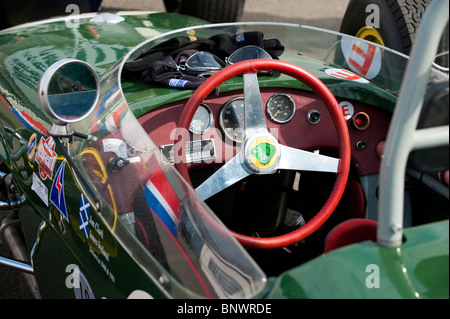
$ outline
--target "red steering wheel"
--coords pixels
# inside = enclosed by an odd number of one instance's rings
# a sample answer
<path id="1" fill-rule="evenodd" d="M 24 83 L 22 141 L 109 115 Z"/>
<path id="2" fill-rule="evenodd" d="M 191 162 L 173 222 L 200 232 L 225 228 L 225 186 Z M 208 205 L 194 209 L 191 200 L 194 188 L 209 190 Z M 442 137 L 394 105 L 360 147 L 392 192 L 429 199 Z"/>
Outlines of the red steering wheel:
<path id="1" fill-rule="evenodd" d="M 261 174 L 270 173 L 278 169 L 304 170 L 336 173 L 337 178 L 328 200 L 315 216 L 303 226 L 289 233 L 280 236 L 268 238 L 258 238 L 232 232 L 239 242 L 249 248 L 278 248 L 293 244 L 307 237 L 320 228 L 330 216 L 340 201 L 346 185 L 350 168 L 351 154 L 350 140 L 347 125 L 336 99 L 326 86 L 315 76 L 301 67 L 279 60 L 259 59 L 240 62 L 229 66 L 221 70 L 206 80 L 193 94 L 184 108 L 178 124 L 179 132 L 176 143 L 186 143 L 188 128 L 199 105 L 215 88 L 225 81 L 243 73 L 244 85 L 245 125 L 245 139 L 238 154 L 231 160 L 226 163 L 201 185 L 196 190 L 201 198 L 205 199 L 247 176 L 254 173 Z M 338 159 L 292 148 L 279 144 L 267 130 L 257 77 L 258 71 L 275 71 L 291 76 L 309 86 L 324 102 L 333 120 L 337 132 L 339 144 L 339 155 Z M 175 167 L 186 180 L 191 183 L 186 164 L 184 150 L 181 154 L 175 152 Z"/>

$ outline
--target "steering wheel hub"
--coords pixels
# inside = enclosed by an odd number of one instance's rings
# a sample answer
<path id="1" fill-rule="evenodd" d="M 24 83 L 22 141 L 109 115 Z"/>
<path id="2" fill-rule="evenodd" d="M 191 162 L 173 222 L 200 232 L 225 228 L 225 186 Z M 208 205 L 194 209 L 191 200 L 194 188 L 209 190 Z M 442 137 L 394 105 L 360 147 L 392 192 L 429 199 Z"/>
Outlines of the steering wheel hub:
<path id="1" fill-rule="evenodd" d="M 245 141 L 244 146 L 244 150 L 243 154 L 245 163 L 249 169 L 257 173 L 269 173 L 273 172 L 279 162 L 280 158 L 280 148 L 278 144 L 273 137 L 268 134 L 261 136 L 257 136 Z"/>

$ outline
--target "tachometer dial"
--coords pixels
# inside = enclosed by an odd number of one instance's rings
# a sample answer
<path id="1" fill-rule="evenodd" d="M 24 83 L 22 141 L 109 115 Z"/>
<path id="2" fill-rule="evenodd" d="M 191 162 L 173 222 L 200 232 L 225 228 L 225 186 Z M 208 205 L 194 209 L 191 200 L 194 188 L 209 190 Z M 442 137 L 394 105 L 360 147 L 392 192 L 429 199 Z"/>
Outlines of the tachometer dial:
<path id="1" fill-rule="evenodd" d="M 286 94 L 281 93 L 273 95 L 268 101 L 267 104 L 267 112 L 270 118 L 274 121 L 280 123 L 285 123 L 291 120 L 295 113 L 295 105 L 294 101 L 290 96 Z"/>
<path id="2" fill-rule="evenodd" d="M 190 124 L 189 130 L 194 134 L 202 134 L 206 132 L 212 125 L 213 121 L 213 115 L 211 110 L 208 106 L 204 104 L 200 104 L 200 105 L 195 113 L 193 118 Z"/>
<path id="3" fill-rule="evenodd" d="M 244 100 L 242 97 L 238 97 L 231 100 L 226 103 L 222 108 L 220 115 L 220 124 L 222 129 L 227 137 L 228 138 L 236 142 L 241 143 L 243 142 L 245 136 L 244 119 Z"/>

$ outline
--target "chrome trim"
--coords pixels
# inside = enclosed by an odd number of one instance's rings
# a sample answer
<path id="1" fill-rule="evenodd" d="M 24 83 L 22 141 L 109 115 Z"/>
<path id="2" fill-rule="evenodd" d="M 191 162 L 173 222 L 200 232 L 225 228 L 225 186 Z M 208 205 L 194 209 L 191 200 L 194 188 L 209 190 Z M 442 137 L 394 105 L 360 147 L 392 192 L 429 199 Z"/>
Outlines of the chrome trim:
<path id="1" fill-rule="evenodd" d="M 220 127 L 226 136 L 226 137 L 235 142 L 240 144 L 243 143 L 243 142 L 245 138 L 245 127 L 243 127 L 244 135 L 241 141 L 241 139 L 234 138 L 234 136 L 230 136 L 230 135 L 225 128 L 223 118 L 224 115 L 223 114 L 225 110 L 229 105 L 235 101 L 239 100 L 244 101 L 244 98 L 242 97 L 235 97 L 225 103 L 221 108 L 219 116 L 219 121 Z"/>
<path id="2" fill-rule="evenodd" d="M 208 126 L 200 131 L 197 131 L 192 128 L 191 129 L 192 122 L 193 122 L 195 118 L 195 113 L 194 116 L 189 127 L 189 131 L 194 134 L 200 135 L 206 132 L 212 127 L 214 119 L 213 113 L 209 106 L 203 103 L 201 103 L 198 108 L 196 112 L 202 107 L 207 111 L 209 115 L 209 119 Z"/>
<path id="3" fill-rule="evenodd" d="M 30 265 L 25 263 L 10 259 L 3 257 L 0 256 L 0 265 L 6 266 L 20 271 L 32 274 L 34 274 L 34 271 L 33 266 Z"/>
<path id="4" fill-rule="evenodd" d="M 39 96 L 41 103 L 45 110 L 53 119 L 56 124 L 64 125 L 64 124 L 77 122 L 82 120 L 88 116 L 93 111 L 97 104 L 100 94 L 100 82 L 97 74 L 93 68 L 87 63 L 83 61 L 75 59 L 67 58 L 56 62 L 49 67 L 42 76 L 39 83 Z M 71 63 L 76 63 L 81 64 L 87 67 L 92 73 L 95 77 L 96 85 L 96 98 L 90 109 L 82 116 L 72 120 L 62 118 L 57 115 L 49 105 L 48 94 L 49 84 L 54 74 L 63 66 Z"/>

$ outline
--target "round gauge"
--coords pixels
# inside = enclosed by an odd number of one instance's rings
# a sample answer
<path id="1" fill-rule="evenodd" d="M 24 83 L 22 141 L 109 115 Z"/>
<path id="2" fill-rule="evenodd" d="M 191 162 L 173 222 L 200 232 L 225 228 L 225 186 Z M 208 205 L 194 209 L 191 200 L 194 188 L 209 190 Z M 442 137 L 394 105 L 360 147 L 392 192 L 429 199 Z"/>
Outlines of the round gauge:
<path id="1" fill-rule="evenodd" d="M 213 115 L 211 110 L 208 106 L 204 104 L 200 104 L 200 105 L 195 113 L 193 118 L 190 124 L 189 129 L 193 134 L 202 134 L 206 132 L 212 125 L 213 121 Z"/>
<path id="2" fill-rule="evenodd" d="M 267 112 L 271 119 L 276 122 L 281 123 L 285 123 L 291 120 L 294 115 L 296 107 L 293 99 L 289 96 L 285 94 L 282 93 L 273 95 L 268 101 L 267 104 Z"/>
<path id="3" fill-rule="evenodd" d="M 222 129 L 227 137 L 228 138 L 236 142 L 241 143 L 244 141 L 245 134 L 244 121 L 244 100 L 242 97 L 238 97 L 231 100 L 226 103 L 222 108 L 220 115 L 220 124 Z"/>

